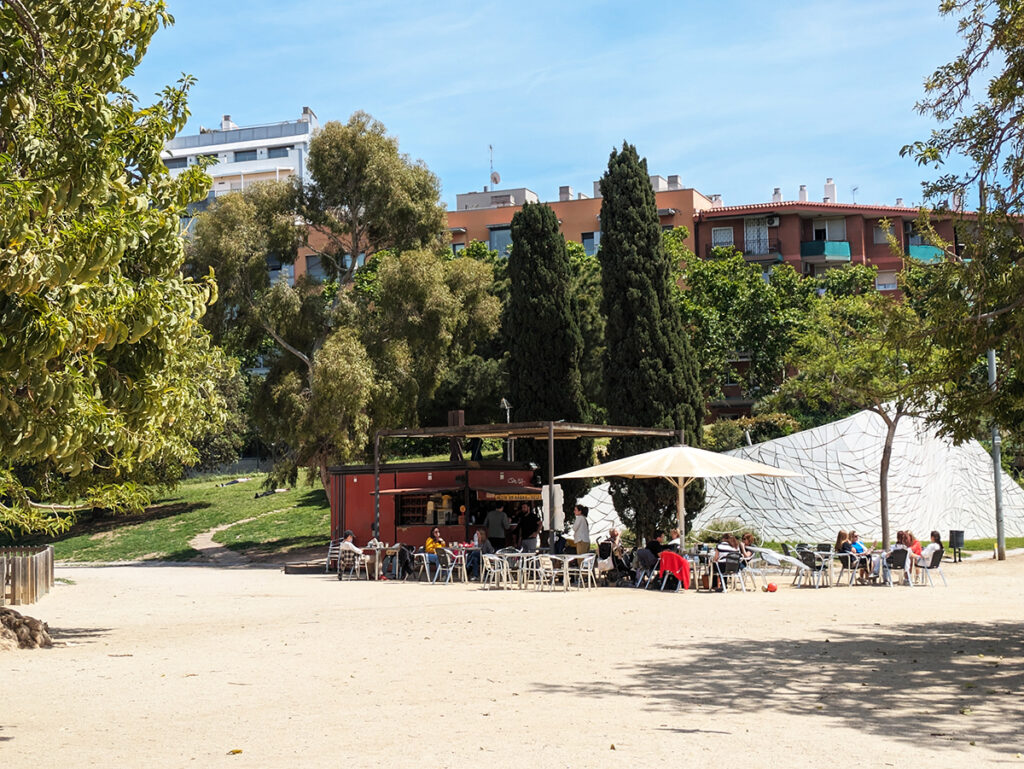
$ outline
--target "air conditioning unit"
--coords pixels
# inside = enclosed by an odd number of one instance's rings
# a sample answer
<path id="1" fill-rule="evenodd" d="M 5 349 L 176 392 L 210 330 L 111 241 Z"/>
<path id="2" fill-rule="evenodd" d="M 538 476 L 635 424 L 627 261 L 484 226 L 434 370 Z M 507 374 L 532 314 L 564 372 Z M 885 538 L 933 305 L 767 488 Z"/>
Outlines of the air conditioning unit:
<path id="1" fill-rule="evenodd" d="M 768 216 L 767 219 L 767 227 L 778 227 L 780 223 L 779 216 Z"/>

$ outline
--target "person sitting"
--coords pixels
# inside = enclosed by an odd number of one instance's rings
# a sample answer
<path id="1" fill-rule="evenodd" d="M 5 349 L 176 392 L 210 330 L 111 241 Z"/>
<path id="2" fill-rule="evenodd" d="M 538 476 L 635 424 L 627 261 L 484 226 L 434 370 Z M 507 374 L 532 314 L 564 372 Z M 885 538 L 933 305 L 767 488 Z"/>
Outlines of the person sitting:
<path id="1" fill-rule="evenodd" d="M 657 558 L 662 550 L 666 549 L 668 546 L 665 542 L 665 535 L 663 531 L 656 531 L 653 538 L 646 543 L 646 549 L 648 550 Z"/>
<path id="2" fill-rule="evenodd" d="M 478 549 L 469 550 L 466 560 L 466 566 L 468 574 L 471 579 L 478 579 L 480 575 L 480 568 L 482 560 L 482 555 L 495 554 L 495 548 L 488 538 L 486 528 L 480 528 L 476 533 L 475 540 Z"/>
<path id="3" fill-rule="evenodd" d="M 920 555 L 915 559 L 917 567 L 926 569 L 931 567 L 931 563 L 935 552 L 944 550 L 941 541 L 941 536 L 938 531 L 933 530 L 930 534 L 930 541 L 928 545 L 924 547 Z"/>
<path id="4" fill-rule="evenodd" d="M 427 560 L 432 564 L 437 565 L 437 560 L 436 551 L 440 548 L 445 548 L 447 544 L 440 534 L 439 528 L 435 526 L 431 530 L 430 534 L 427 539 L 425 544 L 424 549 L 427 554 Z"/>
<path id="5" fill-rule="evenodd" d="M 739 543 L 735 536 L 731 534 L 725 534 L 721 538 L 715 550 L 713 557 L 713 561 L 717 563 L 734 554 L 740 554 Z M 718 571 L 716 568 L 713 573 L 712 589 L 722 593 L 726 587 L 722 584 L 718 584 Z"/>
<path id="6" fill-rule="evenodd" d="M 367 556 L 365 556 L 362 549 L 354 544 L 355 536 L 353 530 L 345 530 L 340 546 L 340 551 L 355 554 L 344 557 L 339 556 L 339 580 L 341 577 L 341 572 L 355 564 L 368 561 Z M 367 574 L 372 573 L 368 567 Z M 375 569 L 375 562 L 372 564 Z"/>
<path id="7" fill-rule="evenodd" d="M 650 573 L 658 567 L 660 552 L 666 548 L 664 541 L 664 532 L 660 531 L 656 531 L 653 537 L 647 541 L 645 547 L 636 550 L 635 561 L 636 570 Z"/>
<path id="8" fill-rule="evenodd" d="M 618 529 L 613 527 L 609 532 L 608 542 L 610 546 L 612 555 L 615 556 L 622 557 L 624 553 L 624 546 L 621 539 L 621 533 Z"/>
<path id="9" fill-rule="evenodd" d="M 679 529 L 674 528 L 669 531 L 669 540 L 666 545 L 667 548 L 671 548 L 676 552 L 682 552 L 682 540 Z"/>
<path id="10" fill-rule="evenodd" d="M 908 566 L 911 578 L 916 572 L 917 561 L 922 556 L 922 547 L 920 543 L 914 536 L 910 530 L 904 532 L 905 538 L 905 544 L 910 553 L 908 556 Z"/>
<path id="11" fill-rule="evenodd" d="M 756 544 L 756 542 L 754 534 L 750 532 L 745 532 L 739 540 L 739 550 L 744 561 L 749 563 L 751 561 L 755 558 L 756 554 L 752 549 Z"/>

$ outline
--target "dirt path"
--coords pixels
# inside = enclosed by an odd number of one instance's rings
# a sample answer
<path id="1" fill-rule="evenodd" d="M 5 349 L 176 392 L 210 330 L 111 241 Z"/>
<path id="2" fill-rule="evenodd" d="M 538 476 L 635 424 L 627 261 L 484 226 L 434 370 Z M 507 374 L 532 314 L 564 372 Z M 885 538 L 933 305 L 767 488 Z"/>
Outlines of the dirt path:
<path id="1" fill-rule="evenodd" d="M 213 537 L 218 533 L 238 525 L 250 522 L 269 515 L 280 514 L 291 507 L 268 511 L 259 515 L 236 521 L 210 529 L 195 536 L 189 541 L 188 546 L 201 553 L 193 562 L 222 567 L 238 567 L 250 565 L 252 561 L 243 555 L 215 542 Z"/>

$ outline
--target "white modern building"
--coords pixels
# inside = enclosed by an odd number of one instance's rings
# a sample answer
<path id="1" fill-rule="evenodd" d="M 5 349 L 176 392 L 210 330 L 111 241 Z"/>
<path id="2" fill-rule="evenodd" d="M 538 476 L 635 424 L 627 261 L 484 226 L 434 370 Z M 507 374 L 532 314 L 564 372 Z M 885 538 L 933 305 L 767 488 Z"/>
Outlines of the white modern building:
<path id="1" fill-rule="evenodd" d="M 259 181 L 280 180 L 295 176 L 308 181 L 306 164 L 310 140 L 319 127 L 316 114 L 308 107 L 304 107 L 298 120 L 239 127 L 231 121 L 231 115 L 223 115 L 219 129 L 200 128 L 199 134 L 180 135 L 166 143 L 163 155 L 164 164 L 175 175 L 200 162 L 202 158 L 211 157 L 217 161 L 206 170 L 214 180 L 208 200 L 217 195 L 244 189 L 246 185 Z"/>

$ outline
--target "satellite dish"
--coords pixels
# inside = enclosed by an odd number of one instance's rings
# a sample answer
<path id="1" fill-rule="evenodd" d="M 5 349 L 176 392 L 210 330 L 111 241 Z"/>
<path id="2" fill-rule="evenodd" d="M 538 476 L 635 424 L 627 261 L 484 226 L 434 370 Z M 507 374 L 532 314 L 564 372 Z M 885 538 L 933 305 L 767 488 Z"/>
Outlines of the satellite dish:
<path id="1" fill-rule="evenodd" d="M 492 171 L 490 176 L 490 180 L 492 185 L 498 185 L 501 180 L 500 174 L 496 171 Z"/>

